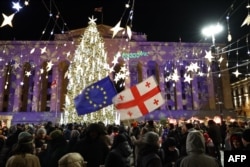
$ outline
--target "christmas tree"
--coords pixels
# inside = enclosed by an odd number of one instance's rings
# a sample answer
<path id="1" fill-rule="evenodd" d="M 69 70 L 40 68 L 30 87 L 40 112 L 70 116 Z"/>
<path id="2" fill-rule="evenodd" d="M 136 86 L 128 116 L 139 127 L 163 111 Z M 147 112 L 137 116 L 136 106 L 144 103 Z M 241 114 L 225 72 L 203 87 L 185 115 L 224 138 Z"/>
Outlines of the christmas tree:
<path id="1" fill-rule="evenodd" d="M 105 51 L 103 38 L 100 36 L 94 17 L 88 19 L 90 20 L 88 26 L 85 30 L 80 42 L 75 52 L 74 58 L 71 62 L 68 70 L 67 75 L 69 82 L 67 87 L 67 91 L 65 103 L 64 114 L 64 123 L 83 122 L 88 123 L 101 121 L 105 123 L 114 123 L 115 121 L 113 106 L 113 104 L 96 112 L 79 116 L 76 111 L 74 103 L 74 98 L 81 93 L 83 89 L 109 75 L 109 70 L 110 72 L 109 66 L 107 62 L 107 56 Z"/>

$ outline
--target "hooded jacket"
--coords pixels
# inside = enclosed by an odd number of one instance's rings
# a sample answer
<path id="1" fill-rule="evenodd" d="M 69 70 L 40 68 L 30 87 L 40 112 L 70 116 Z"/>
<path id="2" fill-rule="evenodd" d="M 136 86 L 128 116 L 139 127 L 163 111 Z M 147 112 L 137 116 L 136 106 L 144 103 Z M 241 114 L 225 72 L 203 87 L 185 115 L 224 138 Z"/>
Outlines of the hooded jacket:
<path id="1" fill-rule="evenodd" d="M 205 153 L 205 140 L 203 134 L 199 131 L 195 131 L 197 130 L 189 132 L 186 142 L 186 147 L 187 153 L 188 155 L 183 158 L 180 163 L 180 167 L 219 167 L 219 165 L 217 161 L 214 157 L 209 156 L 206 154 Z"/>

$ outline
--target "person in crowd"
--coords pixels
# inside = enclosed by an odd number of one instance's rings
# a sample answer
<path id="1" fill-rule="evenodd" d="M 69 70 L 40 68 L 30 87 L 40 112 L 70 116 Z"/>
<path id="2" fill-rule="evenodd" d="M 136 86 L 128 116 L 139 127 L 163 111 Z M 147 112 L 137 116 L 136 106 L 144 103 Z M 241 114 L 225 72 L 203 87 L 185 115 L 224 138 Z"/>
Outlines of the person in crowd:
<path id="1" fill-rule="evenodd" d="M 65 130 L 63 132 L 64 138 L 68 141 L 69 141 L 71 136 L 71 132 L 74 128 L 73 123 L 68 123 L 66 126 Z"/>
<path id="2" fill-rule="evenodd" d="M 165 154 L 164 158 L 165 157 L 163 165 L 165 167 L 172 167 L 175 163 L 179 157 L 179 151 L 177 147 L 176 146 L 176 139 L 173 137 L 168 137 L 162 144 L 162 146 L 161 146 L 164 151 L 164 156 Z"/>
<path id="3" fill-rule="evenodd" d="M 242 134 L 242 142 L 244 146 L 243 150 L 248 151 L 250 151 L 250 128 L 248 128 L 244 130 Z"/>
<path id="4" fill-rule="evenodd" d="M 203 134 L 205 141 L 205 152 L 209 155 L 215 157 L 216 157 L 216 154 L 213 141 L 210 137 L 208 133 L 204 132 Z"/>
<path id="5" fill-rule="evenodd" d="M 41 151 L 45 151 L 47 148 L 48 141 L 49 139 L 49 135 L 48 137 L 47 132 L 45 128 L 41 127 L 37 130 L 35 137 L 34 143 L 35 143 L 36 152 L 38 155 Z"/>
<path id="6" fill-rule="evenodd" d="M 73 151 L 76 152 L 80 153 L 88 163 L 87 166 L 90 167 L 99 167 L 100 165 L 104 165 L 105 161 L 106 158 L 110 150 L 109 149 L 106 143 L 102 140 L 101 135 L 103 134 L 102 130 L 104 129 L 102 128 L 101 128 L 99 124 L 95 123 L 92 123 L 87 127 L 85 137 L 76 143 L 75 147 L 74 147 Z"/>
<path id="7" fill-rule="evenodd" d="M 67 153 L 68 153 L 68 144 L 66 140 L 63 135 L 63 131 L 61 130 L 53 130 L 49 135 L 50 139 L 48 142 L 48 146 L 46 150 L 42 152 L 38 155 L 40 160 L 41 164 L 42 167 L 58 167 L 58 162 L 61 157 Z"/>
<path id="8" fill-rule="evenodd" d="M 84 161 L 84 159 L 79 153 L 73 152 L 72 153 L 68 153 L 64 155 L 64 156 L 59 159 L 58 163 L 58 167 L 87 167 L 87 163 L 88 162 Z"/>
<path id="9" fill-rule="evenodd" d="M 113 146 L 112 144 L 111 150 L 107 156 L 106 160 L 105 161 L 105 167 L 117 167 L 115 166 L 124 167 L 130 167 L 130 161 L 129 157 L 132 153 L 132 150 L 128 142 L 126 136 L 125 138 L 124 134 L 119 134 L 115 136 L 114 139 Z"/>
<path id="10" fill-rule="evenodd" d="M 71 152 L 75 146 L 78 141 L 80 141 L 80 134 L 79 130 L 76 130 L 75 129 L 71 130 L 71 132 L 70 137 L 68 143 L 69 152 Z"/>
<path id="11" fill-rule="evenodd" d="M 244 146 L 243 147 L 242 137 L 242 133 L 240 132 L 236 133 L 231 134 L 230 139 L 231 150 L 238 151 L 238 150 L 242 150 Z"/>
<path id="12" fill-rule="evenodd" d="M 137 165 L 138 154 L 140 147 L 141 146 L 143 141 L 142 140 L 144 136 L 148 131 L 149 130 L 145 127 L 142 127 L 140 130 L 140 134 L 138 138 L 138 140 L 135 136 L 131 136 L 131 140 L 134 146 L 134 160 L 135 166 L 137 166 L 136 163 Z"/>
<path id="13" fill-rule="evenodd" d="M 222 140 L 221 143 L 221 147 L 224 151 L 225 147 L 225 141 L 227 134 L 227 126 L 225 121 L 222 121 L 220 128 Z"/>
<path id="14" fill-rule="evenodd" d="M 176 167 L 219 167 L 219 164 L 216 158 L 208 155 L 205 152 L 205 140 L 203 134 L 199 131 L 195 130 L 188 133 L 186 144 L 187 150 L 186 148 L 187 154 L 188 155 L 177 160 L 176 165 Z"/>
<path id="15" fill-rule="evenodd" d="M 186 139 L 189 132 L 194 130 L 194 127 L 192 123 L 184 123 L 181 127 L 181 131 L 180 144 L 179 148 L 180 152 L 180 156 L 185 156 L 187 155 L 186 148 Z"/>
<path id="16" fill-rule="evenodd" d="M 210 120 L 208 121 L 208 125 L 207 132 L 208 134 L 212 140 L 214 144 L 215 151 L 216 157 L 221 167 L 221 155 L 220 151 L 222 139 L 221 133 L 219 125 L 218 126 L 214 120 Z"/>
<path id="17" fill-rule="evenodd" d="M 33 154 L 34 150 L 34 146 L 33 137 L 30 133 L 26 132 L 22 132 L 18 135 L 18 139 L 17 143 L 13 149 L 13 155 L 9 158 L 8 159 L 6 163 L 6 167 L 41 167 L 39 159 L 37 156 Z"/>
<path id="18" fill-rule="evenodd" d="M 164 159 L 164 155 L 162 155 L 162 152 L 159 152 L 160 144 L 159 140 L 159 136 L 156 132 L 152 131 L 150 131 L 146 133 L 142 139 L 142 143 L 138 152 L 137 165 L 137 167 L 162 167 L 163 165 L 162 163 Z"/>

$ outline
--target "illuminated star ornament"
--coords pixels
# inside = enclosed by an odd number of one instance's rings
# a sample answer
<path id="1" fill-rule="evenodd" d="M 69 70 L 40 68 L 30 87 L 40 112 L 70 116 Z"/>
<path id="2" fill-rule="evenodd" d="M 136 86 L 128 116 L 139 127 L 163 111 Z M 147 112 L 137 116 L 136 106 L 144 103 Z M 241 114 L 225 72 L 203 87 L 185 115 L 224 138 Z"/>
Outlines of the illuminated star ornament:
<path id="1" fill-rule="evenodd" d="M 12 8 L 18 10 L 16 11 L 20 11 L 21 8 L 22 10 L 22 8 L 19 3 L 20 2 L 12 2 L 13 5 Z"/>
<path id="2" fill-rule="evenodd" d="M 241 74 L 238 70 L 238 69 L 234 72 L 232 73 L 238 78 L 239 75 Z"/>
<path id="3" fill-rule="evenodd" d="M 4 20 L 2 23 L 1 27 L 5 26 L 6 25 L 10 25 L 8 26 L 13 27 L 12 22 L 13 18 L 15 14 L 16 13 L 14 13 L 9 16 L 7 16 L 3 13 L 2 13 Z"/>
<path id="4" fill-rule="evenodd" d="M 112 38 L 114 38 L 114 36 L 120 31 L 124 29 L 121 27 L 120 28 L 121 20 L 115 25 L 116 26 L 112 28 L 109 30 L 113 31 L 113 35 Z"/>
<path id="5" fill-rule="evenodd" d="M 248 25 L 246 26 L 250 25 L 250 15 L 249 8 L 250 10 L 250 5 L 249 3 L 246 7 L 248 10 L 248 14 L 243 22 L 241 26 L 242 28 L 244 25 Z"/>
<path id="6" fill-rule="evenodd" d="M 213 58 L 211 50 L 207 52 L 205 49 L 206 54 L 205 56 L 206 60 L 207 58 L 210 63 L 214 57 Z"/>
<path id="7" fill-rule="evenodd" d="M 53 64 L 50 60 L 47 64 L 46 70 L 49 71 L 52 69 Z"/>

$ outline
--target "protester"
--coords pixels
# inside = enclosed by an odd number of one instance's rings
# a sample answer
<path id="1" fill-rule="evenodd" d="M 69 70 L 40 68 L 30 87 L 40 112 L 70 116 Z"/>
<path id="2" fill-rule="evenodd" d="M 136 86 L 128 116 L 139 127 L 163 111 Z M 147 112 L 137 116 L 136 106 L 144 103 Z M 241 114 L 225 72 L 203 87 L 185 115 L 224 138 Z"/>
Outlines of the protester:
<path id="1" fill-rule="evenodd" d="M 104 134 L 103 129 L 100 125 L 96 123 L 93 123 L 89 125 L 86 130 L 86 134 L 84 138 L 76 143 L 75 147 L 72 151 L 80 153 L 83 158 L 88 162 L 87 166 L 90 167 L 99 167 L 100 165 L 104 165 L 105 161 L 106 158 L 109 152 L 109 149 L 107 145 L 102 139 L 101 135 L 103 135 Z"/>
<path id="2" fill-rule="evenodd" d="M 49 135 L 50 139 L 48 143 L 48 147 L 46 151 L 40 153 L 39 156 L 41 164 L 42 167 L 58 167 L 58 162 L 61 157 L 68 153 L 68 144 L 65 138 L 64 138 L 62 130 L 53 130 Z"/>
<path id="3" fill-rule="evenodd" d="M 150 131 L 144 135 L 144 136 L 142 140 L 142 144 L 139 150 L 138 155 L 137 163 L 137 167 L 161 167 L 163 166 L 162 161 L 163 163 L 164 156 L 162 156 L 162 152 L 161 151 L 159 152 L 160 145 L 159 140 L 159 136 L 156 132 Z"/>
<path id="4" fill-rule="evenodd" d="M 64 155 L 64 156 L 59 159 L 58 163 L 58 167 L 87 167 L 87 162 L 83 160 L 85 159 L 78 153 L 72 152 L 73 153 L 68 153 Z"/>
<path id="5" fill-rule="evenodd" d="M 250 129 L 248 128 L 244 130 L 242 134 L 242 140 L 244 147 L 244 149 L 242 150 L 250 151 Z"/>
<path id="6" fill-rule="evenodd" d="M 114 139 L 113 146 L 112 144 L 111 150 L 107 156 L 106 160 L 105 161 L 105 167 L 117 167 L 115 166 L 124 167 L 130 167 L 130 161 L 129 157 L 132 153 L 132 150 L 128 142 L 126 136 L 125 138 L 124 134 L 119 134 L 115 136 Z"/>
<path id="7" fill-rule="evenodd" d="M 205 140 L 203 134 L 199 131 L 195 131 L 197 130 L 189 132 L 189 133 L 187 137 L 186 146 L 187 156 L 180 158 L 182 159 L 177 160 L 176 167 L 219 167 L 219 164 L 216 158 L 213 157 L 206 154 L 205 151 Z"/>
<path id="8" fill-rule="evenodd" d="M 7 160 L 6 167 L 41 167 L 39 159 L 36 155 L 33 154 L 34 150 L 34 146 L 33 137 L 30 133 L 26 132 L 21 132 L 18 136 L 18 141 L 13 150 L 13 155 Z"/>
<path id="9" fill-rule="evenodd" d="M 173 137 L 168 137 L 162 144 L 162 148 L 164 151 L 164 162 L 163 166 L 166 167 L 172 167 L 176 162 L 179 157 L 179 151 L 177 147 L 176 148 L 177 143 L 176 145 L 176 139 Z"/>

